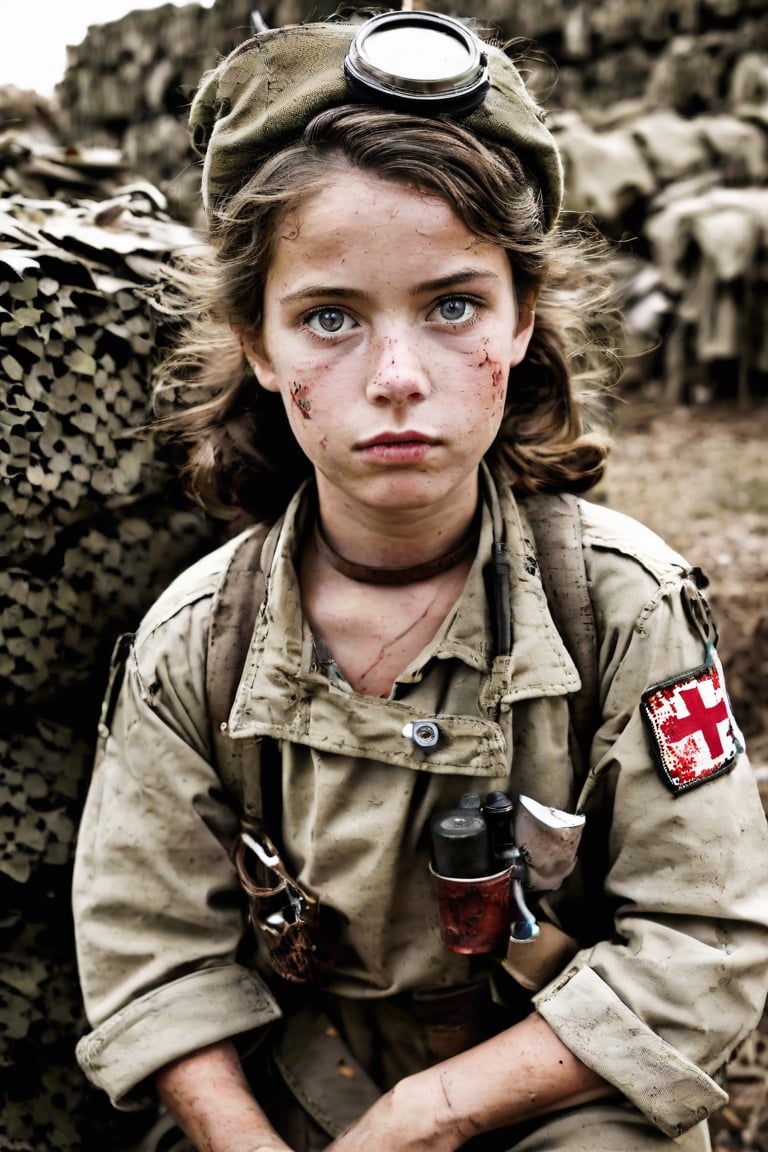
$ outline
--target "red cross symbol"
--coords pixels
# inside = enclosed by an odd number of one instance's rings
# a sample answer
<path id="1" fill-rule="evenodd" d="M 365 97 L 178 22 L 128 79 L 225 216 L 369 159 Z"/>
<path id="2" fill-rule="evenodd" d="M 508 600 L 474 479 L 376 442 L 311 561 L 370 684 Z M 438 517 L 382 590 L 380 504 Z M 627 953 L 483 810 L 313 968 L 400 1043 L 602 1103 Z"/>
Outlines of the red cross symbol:
<path id="1" fill-rule="evenodd" d="M 708 707 L 702 698 L 698 685 L 684 690 L 680 690 L 679 694 L 688 712 L 688 716 L 682 717 L 675 716 L 669 717 L 661 723 L 662 732 L 669 742 L 676 743 L 698 732 L 702 734 L 711 756 L 715 758 L 723 754 L 724 749 L 720 733 L 717 727 L 717 723 L 730 719 L 725 700 L 721 698 L 712 705 Z"/>

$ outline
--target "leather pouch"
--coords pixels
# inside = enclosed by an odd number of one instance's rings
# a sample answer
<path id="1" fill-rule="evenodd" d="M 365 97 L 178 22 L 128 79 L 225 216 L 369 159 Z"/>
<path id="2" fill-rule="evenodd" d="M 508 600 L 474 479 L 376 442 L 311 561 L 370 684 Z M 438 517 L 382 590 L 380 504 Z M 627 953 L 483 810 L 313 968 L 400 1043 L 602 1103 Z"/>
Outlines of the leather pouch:
<path id="1" fill-rule="evenodd" d="M 301 984 L 316 981 L 329 964 L 329 956 L 321 941 L 320 922 L 320 907 L 316 897 L 288 873 L 272 841 L 265 834 L 257 838 L 244 830 L 234 859 L 241 884 L 248 897 L 250 920 L 255 933 L 265 946 L 271 968 L 281 978 L 293 984 Z"/>

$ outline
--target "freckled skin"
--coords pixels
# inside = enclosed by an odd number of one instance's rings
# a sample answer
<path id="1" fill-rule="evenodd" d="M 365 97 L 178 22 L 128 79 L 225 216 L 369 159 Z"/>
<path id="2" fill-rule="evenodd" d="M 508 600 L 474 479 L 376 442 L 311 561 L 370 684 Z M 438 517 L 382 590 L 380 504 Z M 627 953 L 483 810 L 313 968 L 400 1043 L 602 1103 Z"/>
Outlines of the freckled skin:
<path id="1" fill-rule="evenodd" d="M 444 535 L 472 513 L 477 499 L 477 466 L 495 439 L 503 414 L 509 373 L 525 354 L 533 318 L 521 327 L 508 259 L 504 249 L 473 236 L 444 201 L 408 186 L 342 167 L 287 225 L 278 240 L 265 287 L 262 330 L 243 334 L 261 386 L 282 395 L 293 434 L 314 466 L 323 521 L 362 523 L 372 516 L 395 525 L 415 516 L 432 515 Z M 400 437 L 410 448 L 389 442 Z"/>

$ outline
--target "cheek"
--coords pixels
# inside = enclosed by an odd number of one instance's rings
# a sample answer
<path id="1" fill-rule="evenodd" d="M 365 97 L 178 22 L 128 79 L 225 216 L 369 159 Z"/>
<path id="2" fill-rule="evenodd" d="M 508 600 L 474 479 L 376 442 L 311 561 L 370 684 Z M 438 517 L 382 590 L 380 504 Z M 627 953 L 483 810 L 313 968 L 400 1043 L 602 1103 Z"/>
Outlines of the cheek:
<path id="1" fill-rule="evenodd" d="M 508 380 L 508 373 L 504 366 L 500 363 L 491 361 L 489 366 L 491 373 L 490 383 L 491 395 L 494 405 L 502 411 L 505 403 Z"/>
<path id="2" fill-rule="evenodd" d="M 318 452 L 326 450 L 329 440 L 328 420 L 334 411 L 333 401 L 327 395 L 322 381 L 317 380 L 315 373 L 305 373 L 301 372 L 290 375 L 281 390 L 284 405 L 290 427 L 297 442 L 305 455 L 314 460 Z"/>
<path id="3" fill-rule="evenodd" d="M 320 396 L 322 390 L 319 386 L 322 373 L 312 361 L 306 359 L 291 357 L 279 369 L 284 382 L 280 389 L 282 393 L 289 421 L 300 440 L 302 433 L 309 432 L 308 423 L 317 419 L 320 412 Z"/>
<path id="4" fill-rule="evenodd" d="M 319 364 L 310 359 L 294 359 L 290 367 L 286 363 L 284 377 L 287 381 L 287 386 L 282 389 L 289 417 L 292 423 L 298 418 L 300 422 L 316 419 L 321 413 L 323 393 L 328 394 L 328 386 L 331 379 L 327 365 Z"/>
<path id="5" fill-rule="evenodd" d="M 310 420 L 312 412 L 312 400 L 310 397 L 310 389 L 309 385 L 297 380 L 289 383 L 289 392 L 290 402 L 295 408 L 304 420 Z"/>
<path id="6" fill-rule="evenodd" d="M 503 412 L 506 396 L 508 380 L 508 370 L 502 361 L 494 357 L 487 347 L 484 347 L 473 365 L 475 377 L 474 395 L 480 407 L 487 417 L 500 417 Z"/>
<path id="7" fill-rule="evenodd" d="M 281 389 L 281 395 L 289 426 L 297 443 L 304 454 L 311 457 L 313 449 L 313 442 L 316 438 L 317 413 L 316 398 L 310 385 L 299 379 L 291 377 Z"/>

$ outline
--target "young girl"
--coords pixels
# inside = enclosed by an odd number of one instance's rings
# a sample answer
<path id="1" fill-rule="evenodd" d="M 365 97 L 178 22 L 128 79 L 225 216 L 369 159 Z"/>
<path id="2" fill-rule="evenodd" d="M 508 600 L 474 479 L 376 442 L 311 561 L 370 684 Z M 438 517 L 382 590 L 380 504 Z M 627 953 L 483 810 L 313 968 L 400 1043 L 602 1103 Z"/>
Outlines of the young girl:
<path id="1" fill-rule="evenodd" d="M 84 1071 L 123 1108 L 160 1096 L 169 1118 L 145 1146 L 218 1152 L 500 1149 L 707 1149 L 706 1117 L 726 1101 L 717 1073 L 763 1009 L 768 969 L 766 826 L 714 654 L 714 629 L 689 565 L 639 524 L 568 494 L 588 490 L 603 474 L 605 448 L 584 430 L 573 378 L 587 310 L 584 251 L 558 231 L 562 173 L 555 144 L 509 58 L 453 21 L 415 13 L 281 29 L 253 37 L 204 79 L 192 109 L 211 248 L 187 280 L 190 331 L 166 371 L 194 403 L 170 422 L 187 439 L 191 490 L 215 514 L 244 515 L 255 524 L 180 577 L 147 615 L 107 693 L 98 760 L 81 830 L 74 893 L 81 978 L 92 1031 L 77 1049 Z M 468 870 L 444 858 L 469 828 L 481 855 Z"/>

